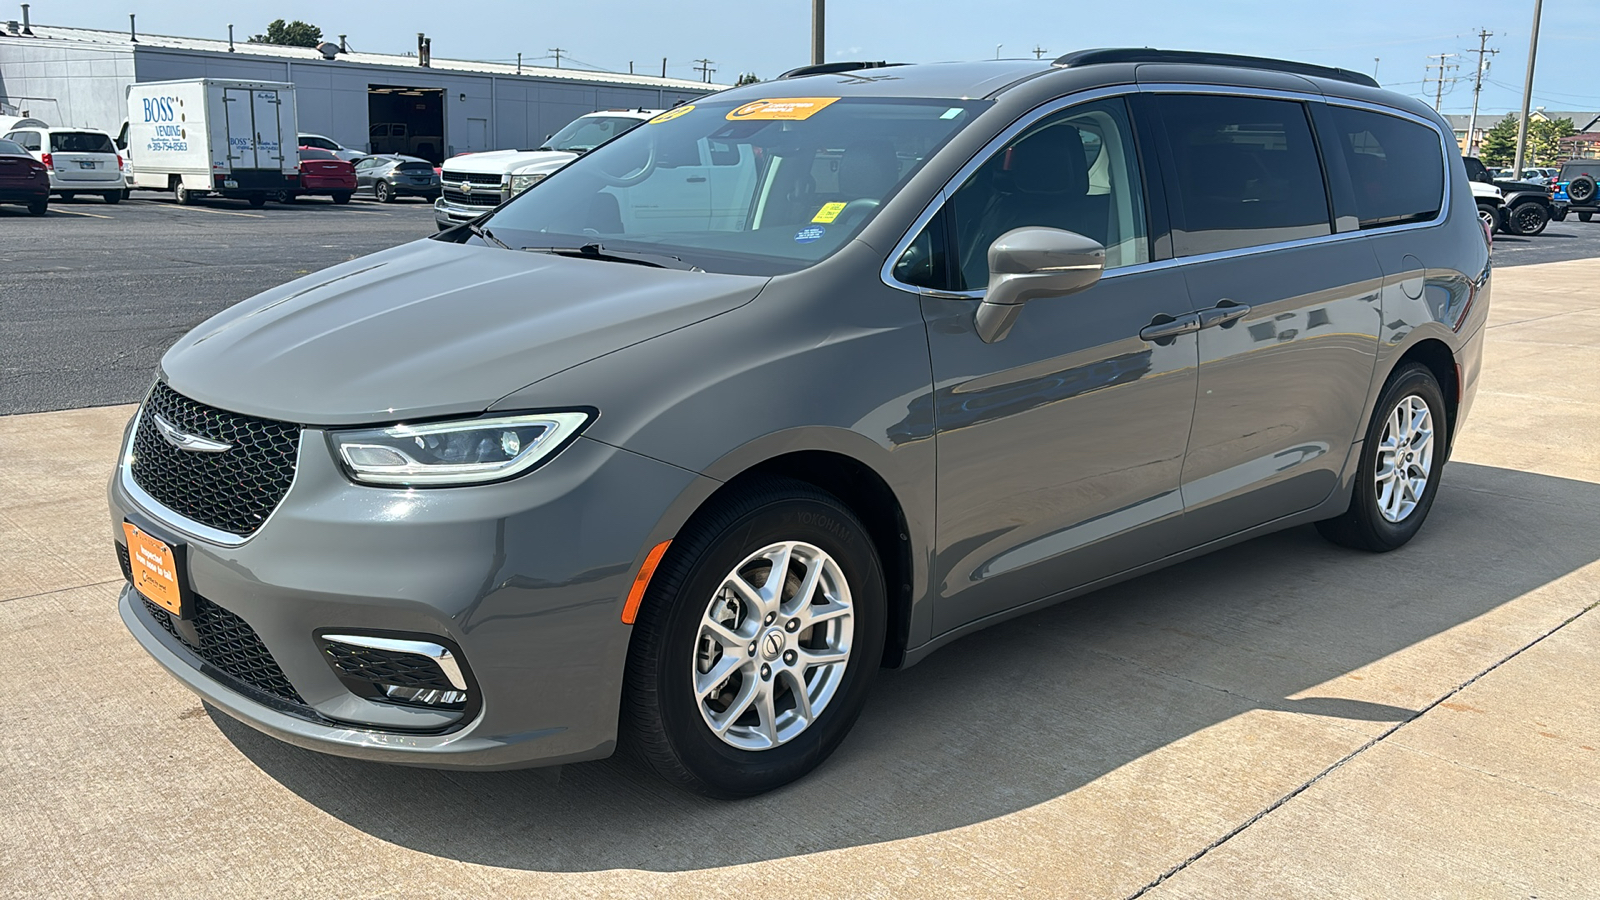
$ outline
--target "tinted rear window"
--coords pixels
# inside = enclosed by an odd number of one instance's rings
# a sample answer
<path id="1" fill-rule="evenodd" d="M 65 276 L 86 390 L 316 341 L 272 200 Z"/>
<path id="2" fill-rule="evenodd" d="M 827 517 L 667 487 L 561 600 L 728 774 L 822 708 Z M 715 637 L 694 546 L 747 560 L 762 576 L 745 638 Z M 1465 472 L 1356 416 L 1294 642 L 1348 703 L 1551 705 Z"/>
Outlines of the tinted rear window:
<path id="1" fill-rule="evenodd" d="M 434 170 L 432 164 L 424 162 L 405 162 L 399 164 L 396 168 L 400 171 L 430 173 Z"/>
<path id="2" fill-rule="evenodd" d="M 52 152 L 115 153 L 110 137 L 104 134 L 89 132 L 54 132 L 49 135 Z"/>
<path id="3" fill-rule="evenodd" d="M 336 155 L 328 151 L 312 147 L 300 147 L 299 154 L 302 159 L 309 159 L 326 160 L 337 159 Z"/>
<path id="4" fill-rule="evenodd" d="M 5 155 L 24 156 L 29 155 L 25 149 L 19 144 L 12 141 L 4 140 L 0 140 L 0 155 Z"/>
<path id="5" fill-rule="evenodd" d="M 1332 231 L 1321 163 L 1304 106 L 1300 102 L 1237 97 L 1193 95 L 1168 95 L 1155 98 L 1170 144 L 1178 182 L 1173 205 L 1175 250 L 1180 257 L 1327 235 Z"/>
<path id="6" fill-rule="evenodd" d="M 1361 229 L 1432 220 L 1439 214 L 1443 203 L 1444 159 L 1439 136 L 1434 130 L 1409 120 L 1371 111 L 1335 106 L 1329 108 L 1337 131 L 1336 142 L 1348 165 Z"/>

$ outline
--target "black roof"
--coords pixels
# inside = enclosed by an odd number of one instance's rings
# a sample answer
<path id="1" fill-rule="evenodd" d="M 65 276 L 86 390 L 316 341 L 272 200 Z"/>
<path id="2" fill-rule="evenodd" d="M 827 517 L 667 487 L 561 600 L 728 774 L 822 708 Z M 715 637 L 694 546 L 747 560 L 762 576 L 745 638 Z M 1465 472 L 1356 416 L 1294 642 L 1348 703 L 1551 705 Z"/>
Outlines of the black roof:
<path id="1" fill-rule="evenodd" d="M 1371 87 L 1380 87 L 1376 80 L 1364 74 L 1344 69 L 1270 58 L 1205 52 L 1160 50 L 1153 48 L 1105 48 L 1075 51 L 1059 57 L 1053 63 L 1056 67 L 1071 68 L 1097 64 L 1118 63 L 1158 63 L 1204 65 L 1258 69 L 1336 80 Z"/>

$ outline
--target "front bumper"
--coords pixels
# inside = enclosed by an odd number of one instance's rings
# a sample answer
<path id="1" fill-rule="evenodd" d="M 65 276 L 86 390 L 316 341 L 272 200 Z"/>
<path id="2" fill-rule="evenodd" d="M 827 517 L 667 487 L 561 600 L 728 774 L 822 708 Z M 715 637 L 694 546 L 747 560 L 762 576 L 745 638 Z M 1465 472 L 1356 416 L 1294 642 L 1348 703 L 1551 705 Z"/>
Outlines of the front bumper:
<path id="1" fill-rule="evenodd" d="M 434 207 L 436 224 L 442 229 L 472 221 L 493 210 L 492 206 L 479 207 L 456 204 L 442 197 L 435 201 Z"/>
<path id="2" fill-rule="evenodd" d="M 143 497 L 120 464 L 108 488 L 114 539 L 121 544 L 123 518 L 145 519 L 187 546 L 187 573 L 192 592 L 240 617 L 255 633 L 306 706 L 266 702 L 208 674 L 202 659 L 159 625 L 129 586 L 118 605 L 127 628 L 153 657 L 202 698 L 246 724 L 302 747 L 355 758 L 443 768 L 511 768 L 604 757 L 613 750 L 630 629 L 619 616 L 634 573 L 668 510 L 701 476 L 582 437 L 533 473 L 497 485 L 427 490 L 382 489 L 351 484 L 337 468 L 321 430 L 306 428 L 293 484 L 270 519 L 251 537 L 233 545 L 205 539 L 184 519 Z M 338 678 L 313 637 L 332 628 L 347 633 L 399 632 L 442 636 L 458 647 L 479 692 L 466 715 L 373 701 L 353 694 Z"/>

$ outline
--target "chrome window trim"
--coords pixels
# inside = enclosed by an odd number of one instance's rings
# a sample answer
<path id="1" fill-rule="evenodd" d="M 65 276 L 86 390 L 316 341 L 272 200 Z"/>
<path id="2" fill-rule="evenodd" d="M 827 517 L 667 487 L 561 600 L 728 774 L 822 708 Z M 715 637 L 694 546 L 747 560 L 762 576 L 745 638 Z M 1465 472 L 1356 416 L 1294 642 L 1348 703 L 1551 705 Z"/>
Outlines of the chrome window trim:
<path id="1" fill-rule="evenodd" d="M 1444 164 L 1444 182 L 1440 213 L 1429 221 L 1338 233 L 1148 262 L 1106 270 L 1101 280 L 1163 269 L 1182 264 L 1202 263 L 1363 237 L 1377 233 L 1393 233 L 1435 227 L 1448 217 L 1452 195 L 1448 158 L 1454 137 L 1447 139 L 1437 124 L 1419 115 L 1377 103 L 1316 93 L 1263 88 L 1178 83 L 1120 84 L 1091 89 L 1052 100 L 1029 111 L 997 135 L 955 173 L 935 195 L 898 242 L 880 269 L 880 280 L 889 287 L 916 295 L 946 299 L 981 299 L 987 291 L 951 291 L 923 288 L 903 283 L 893 276 L 894 265 L 958 187 L 1011 139 L 1041 119 L 1069 107 L 1096 100 L 1139 93 L 1177 93 L 1219 95 L 1312 102 L 1355 108 L 1400 118 L 1432 129 L 1440 139 Z"/>
<path id="2" fill-rule="evenodd" d="M 300 441 L 297 450 L 295 474 L 284 496 L 258 528 L 251 535 L 243 536 L 220 530 L 188 518 L 163 505 L 135 482 L 131 473 L 131 457 L 144 410 L 143 402 L 135 416 L 118 463 L 120 485 L 138 510 L 162 525 L 177 531 L 184 537 L 223 546 L 236 547 L 246 543 L 260 533 L 283 506 L 298 479 L 305 452 L 305 430 L 301 429 Z"/>

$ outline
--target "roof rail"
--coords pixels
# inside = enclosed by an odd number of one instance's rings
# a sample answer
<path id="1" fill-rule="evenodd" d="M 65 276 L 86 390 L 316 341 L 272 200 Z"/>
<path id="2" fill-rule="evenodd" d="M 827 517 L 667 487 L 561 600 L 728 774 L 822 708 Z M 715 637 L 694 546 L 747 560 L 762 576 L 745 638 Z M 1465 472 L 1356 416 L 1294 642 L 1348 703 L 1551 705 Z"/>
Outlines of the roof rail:
<path id="1" fill-rule="evenodd" d="M 1075 51 L 1062 56 L 1054 61 L 1055 67 L 1068 68 L 1107 63 L 1165 63 L 1227 66 L 1276 71 L 1292 74 L 1330 79 L 1371 87 L 1381 87 L 1372 76 L 1345 69 L 1284 60 L 1227 54 L 1192 51 L 1173 51 L 1150 48 L 1105 48 Z"/>
<path id="2" fill-rule="evenodd" d="M 833 62 L 804 66 L 789 70 L 778 76 L 779 80 L 822 74 L 833 74 L 868 69 L 907 65 L 903 63 L 893 63 L 881 61 L 872 61 Z"/>

